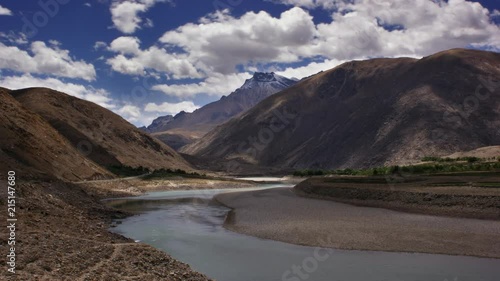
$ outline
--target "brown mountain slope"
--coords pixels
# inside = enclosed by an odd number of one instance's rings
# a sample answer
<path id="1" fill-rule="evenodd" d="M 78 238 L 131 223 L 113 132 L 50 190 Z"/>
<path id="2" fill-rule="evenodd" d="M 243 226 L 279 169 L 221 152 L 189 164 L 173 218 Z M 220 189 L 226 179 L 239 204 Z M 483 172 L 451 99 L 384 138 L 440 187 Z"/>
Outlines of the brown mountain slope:
<path id="1" fill-rule="evenodd" d="M 141 166 L 151 168 L 171 168 L 187 170 L 191 170 L 190 165 L 171 148 L 138 129 L 116 114 L 93 103 L 79 99 L 69 95 L 46 88 L 30 88 L 21 90 L 12 91 L 12 95 L 25 107 L 40 115 L 46 120 L 75 147 L 96 163 L 104 167 L 112 165 L 123 165 L 135 167 Z"/>
<path id="2" fill-rule="evenodd" d="M 456 151 L 463 151 L 485 146 L 500 144 L 500 81 L 500 54 L 496 53 L 461 49 L 455 49 L 417 60 L 408 58 L 392 59 L 379 59 L 349 62 L 305 80 L 298 84 L 264 100 L 245 114 L 232 120 L 208 134 L 201 140 L 186 147 L 182 151 L 205 159 L 235 160 L 261 166 L 270 166 L 284 168 L 318 168 L 365 167 L 409 162 L 427 155 L 447 155 Z"/>
<path id="3" fill-rule="evenodd" d="M 112 177 L 112 174 L 83 156 L 43 118 L 25 108 L 10 95 L 10 90 L 0 88 L 0 163 L 0 171 L 15 171 L 20 179 L 41 177 L 46 178 L 57 178 L 71 180 L 79 180 L 97 177 Z"/>

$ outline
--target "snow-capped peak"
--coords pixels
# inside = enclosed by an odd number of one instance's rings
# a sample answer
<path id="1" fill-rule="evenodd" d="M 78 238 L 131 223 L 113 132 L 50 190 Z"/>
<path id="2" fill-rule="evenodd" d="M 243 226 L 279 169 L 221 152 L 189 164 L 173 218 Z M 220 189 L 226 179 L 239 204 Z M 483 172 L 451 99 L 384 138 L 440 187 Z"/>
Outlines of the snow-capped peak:
<path id="1" fill-rule="evenodd" d="M 295 83 L 295 81 L 282 76 L 278 75 L 273 72 L 268 73 L 264 72 L 255 72 L 252 78 L 251 79 L 247 79 L 244 84 L 241 88 L 243 89 L 247 89 L 252 88 L 256 86 L 263 86 L 266 84 L 280 85 L 286 87 L 290 86 Z"/>

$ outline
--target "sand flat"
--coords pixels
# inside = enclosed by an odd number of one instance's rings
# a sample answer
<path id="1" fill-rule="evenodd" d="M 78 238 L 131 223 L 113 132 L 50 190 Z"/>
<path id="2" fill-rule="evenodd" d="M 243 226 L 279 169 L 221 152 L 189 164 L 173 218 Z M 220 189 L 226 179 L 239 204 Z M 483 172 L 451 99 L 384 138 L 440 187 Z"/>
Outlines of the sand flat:
<path id="1" fill-rule="evenodd" d="M 225 225 L 228 229 L 241 233 L 295 244 L 346 249 L 387 251 L 428 253 L 500 258 L 500 221 L 443 217 L 406 213 L 377 208 L 355 206 L 326 200 L 306 198 L 298 196 L 289 188 L 278 188 L 268 190 L 219 194 L 214 198 L 223 204 L 233 209 L 226 221 Z"/>

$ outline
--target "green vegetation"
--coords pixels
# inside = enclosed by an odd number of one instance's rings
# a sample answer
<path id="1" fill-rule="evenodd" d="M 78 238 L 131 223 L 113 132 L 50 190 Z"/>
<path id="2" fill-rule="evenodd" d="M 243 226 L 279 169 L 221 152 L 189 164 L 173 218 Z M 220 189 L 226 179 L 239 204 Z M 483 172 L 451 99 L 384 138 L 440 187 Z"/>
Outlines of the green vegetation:
<path id="1" fill-rule="evenodd" d="M 477 183 L 477 186 L 487 188 L 500 188 L 500 182 L 481 182 Z"/>
<path id="2" fill-rule="evenodd" d="M 421 161 L 426 162 L 440 162 L 438 163 L 446 162 L 459 162 L 466 161 L 464 162 L 472 163 L 479 162 L 481 159 L 477 157 L 468 157 L 450 158 L 448 157 L 444 158 L 429 156 L 427 156 L 423 158 L 422 157 Z"/>
<path id="3" fill-rule="evenodd" d="M 201 175 L 195 172 L 189 173 L 183 170 L 179 169 L 174 170 L 170 169 L 159 169 L 151 171 L 151 169 L 140 166 L 135 168 L 133 167 L 122 165 L 113 165 L 106 168 L 111 172 L 120 177 L 131 177 L 145 175 L 143 178 L 144 180 L 167 178 L 177 176 L 187 177 L 192 178 L 206 178 L 206 175 Z"/>
<path id="4" fill-rule="evenodd" d="M 136 168 L 128 166 L 122 165 L 111 165 L 113 166 L 108 166 L 107 169 L 114 174 L 120 177 L 130 177 L 137 176 L 145 174 L 150 173 L 150 169 L 140 166 Z"/>
<path id="5" fill-rule="evenodd" d="M 483 159 L 474 157 L 450 158 L 428 157 L 424 157 L 421 161 L 428 162 L 434 162 L 415 165 L 401 166 L 378 167 L 369 169 L 351 169 L 325 170 L 309 170 L 295 171 L 292 175 L 302 177 L 312 176 L 333 175 L 366 176 L 380 176 L 398 174 L 416 175 L 429 174 L 476 172 L 480 171 L 487 172 L 495 171 L 500 169 L 500 161 L 495 161 L 496 158 Z"/>
<path id="6" fill-rule="evenodd" d="M 206 178 L 206 175 L 202 175 L 198 173 L 195 172 L 189 173 L 183 170 L 179 169 L 174 170 L 168 169 L 158 169 L 160 170 L 156 170 L 149 174 L 143 177 L 144 180 L 159 179 L 172 177 L 179 176 L 190 178 Z"/>

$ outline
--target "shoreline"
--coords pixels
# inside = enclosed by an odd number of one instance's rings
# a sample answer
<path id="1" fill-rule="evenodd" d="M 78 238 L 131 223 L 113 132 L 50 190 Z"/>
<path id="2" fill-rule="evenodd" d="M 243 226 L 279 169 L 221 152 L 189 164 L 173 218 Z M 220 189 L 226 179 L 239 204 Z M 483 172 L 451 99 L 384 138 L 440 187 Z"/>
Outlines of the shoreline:
<path id="1" fill-rule="evenodd" d="M 242 234 L 299 245 L 314 246 L 346 250 L 418 253 L 465 256 L 500 259 L 500 221 L 454 218 L 400 212 L 386 209 L 356 206 L 320 199 L 300 197 L 290 189 L 269 189 L 271 190 L 219 194 L 213 199 L 232 210 L 227 215 L 224 225 L 226 229 Z"/>
<path id="2" fill-rule="evenodd" d="M 137 180 L 125 180 L 84 183 L 80 184 L 64 182 L 57 180 L 41 180 L 18 182 L 19 205 L 21 209 L 18 214 L 18 232 L 24 236 L 16 242 L 17 255 L 16 276 L 7 276 L 5 270 L 0 276 L 22 280 L 65 280 L 69 279 L 82 280 L 122 280 L 124 276 L 132 276 L 140 280 L 195 281 L 206 281 L 213 280 L 202 274 L 196 272 L 187 264 L 176 260 L 167 253 L 146 244 L 140 243 L 110 231 L 113 220 L 127 217 L 135 214 L 120 211 L 107 205 L 101 200 L 113 196 L 135 196 L 150 191 L 190 189 L 201 188 L 247 187 L 255 184 L 228 180 L 215 181 L 211 180 L 177 179 L 147 181 L 136 187 Z M 0 262 L 6 263 L 6 256 L 0 256 Z M 0 238 L 1 242 L 6 244 L 7 240 Z"/>
<path id="3" fill-rule="evenodd" d="M 453 178 L 424 178 L 414 178 L 406 182 L 390 185 L 386 183 L 355 183 L 363 178 L 352 178 L 348 179 L 337 177 L 335 178 L 312 178 L 302 182 L 294 187 L 293 191 L 299 196 L 348 204 L 363 207 L 371 207 L 410 213 L 437 216 L 478 219 L 483 220 L 500 220 L 500 190 L 493 188 L 487 188 L 456 186 L 439 186 L 444 183 L 450 184 L 446 181 L 457 180 Z M 470 181 L 479 180 L 475 177 L 462 177 L 461 180 Z"/>
<path id="4" fill-rule="evenodd" d="M 209 178 L 205 179 L 197 178 L 190 178 L 175 177 L 167 179 L 141 180 L 142 179 L 119 179 L 112 182 L 104 181 L 100 182 L 78 183 L 82 186 L 90 191 L 93 195 L 98 197 L 102 200 L 106 199 L 115 198 L 135 196 L 139 196 L 148 192 L 180 190 L 203 190 L 216 189 L 243 188 L 255 186 L 257 184 L 263 184 L 262 182 L 258 182 L 239 180 L 234 180 L 230 178 L 225 179 L 217 178 Z"/>

